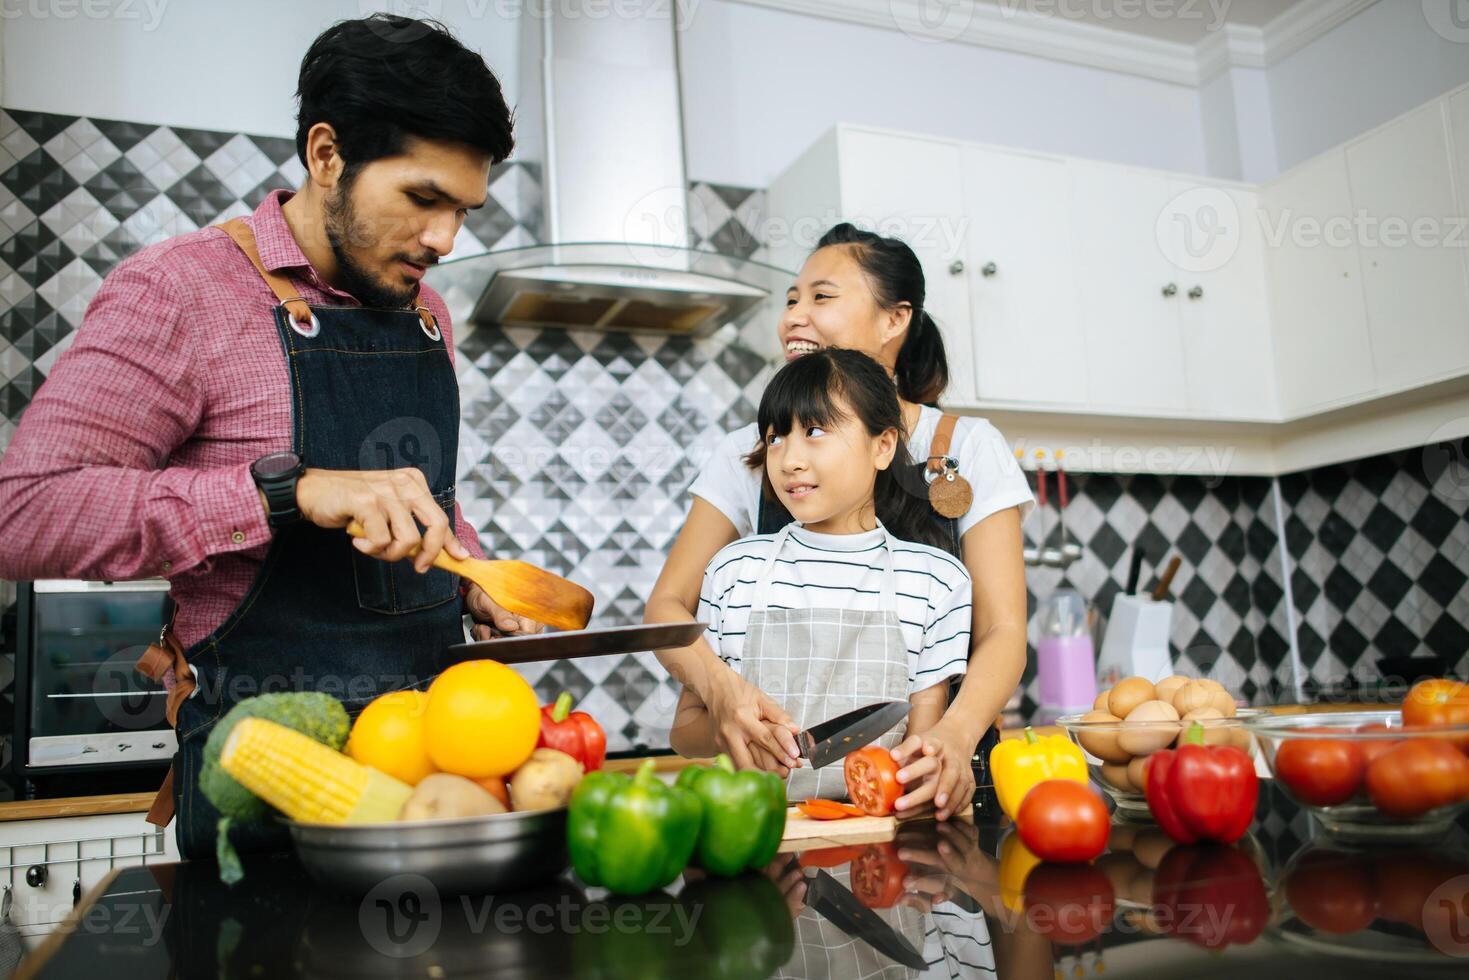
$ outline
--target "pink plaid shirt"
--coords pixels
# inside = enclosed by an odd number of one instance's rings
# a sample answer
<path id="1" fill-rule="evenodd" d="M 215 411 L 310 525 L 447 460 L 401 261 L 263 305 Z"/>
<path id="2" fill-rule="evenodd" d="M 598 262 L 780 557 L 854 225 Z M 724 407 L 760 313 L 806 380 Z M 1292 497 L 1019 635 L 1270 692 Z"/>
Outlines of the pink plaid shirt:
<path id="1" fill-rule="evenodd" d="M 290 449 L 292 421 L 287 367 L 271 312 L 277 299 L 242 252 L 221 230 L 210 227 L 145 248 L 119 263 L 97 292 L 74 339 L 30 404 L 0 465 L 0 577 L 15 580 L 50 578 L 124 580 L 160 576 L 168 579 L 178 608 L 174 635 L 187 647 L 220 625 L 244 596 L 264 559 L 271 536 L 248 466 L 261 455 Z M 326 284 L 309 264 L 291 233 L 280 208 L 290 193 L 279 190 L 266 197 L 250 219 L 264 266 L 287 275 L 311 304 L 356 303 L 354 298 Z M 452 360 L 453 348 L 448 311 L 439 295 L 425 286 L 420 297 L 439 322 Z M 477 537 L 456 506 L 456 534 L 474 555 L 483 556 Z"/>

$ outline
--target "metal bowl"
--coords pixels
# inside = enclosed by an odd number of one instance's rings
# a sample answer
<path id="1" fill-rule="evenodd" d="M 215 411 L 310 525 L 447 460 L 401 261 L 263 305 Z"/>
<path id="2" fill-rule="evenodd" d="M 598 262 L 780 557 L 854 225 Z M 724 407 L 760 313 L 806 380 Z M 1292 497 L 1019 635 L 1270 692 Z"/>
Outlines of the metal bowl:
<path id="1" fill-rule="evenodd" d="M 569 866 L 566 832 L 567 807 L 554 809 L 456 819 L 350 825 L 328 825 L 286 821 L 300 861 L 310 875 L 323 885 L 363 895 L 393 876 L 408 874 L 425 877 L 441 894 L 468 894 L 510 891 L 549 881 Z"/>

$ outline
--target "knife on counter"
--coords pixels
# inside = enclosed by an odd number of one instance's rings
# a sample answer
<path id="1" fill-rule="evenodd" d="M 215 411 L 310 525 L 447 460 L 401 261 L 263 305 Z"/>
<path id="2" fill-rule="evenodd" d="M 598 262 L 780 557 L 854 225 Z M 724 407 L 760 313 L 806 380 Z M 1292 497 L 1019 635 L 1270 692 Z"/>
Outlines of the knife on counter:
<path id="1" fill-rule="evenodd" d="M 925 970 L 927 965 L 920 952 L 900 933 L 874 911 L 861 904 L 852 891 L 824 870 L 817 870 L 815 877 L 808 881 L 805 904 L 849 935 L 866 943 L 882 954 L 910 969 Z"/>
<path id="2" fill-rule="evenodd" d="M 874 742 L 907 716 L 911 705 L 906 701 L 879 701 L 840 715 L 799 733 L 796 738 L 801 757 L 807 760 L 811 768 L 820 768 L 845 757 L 849 753 Z"/>

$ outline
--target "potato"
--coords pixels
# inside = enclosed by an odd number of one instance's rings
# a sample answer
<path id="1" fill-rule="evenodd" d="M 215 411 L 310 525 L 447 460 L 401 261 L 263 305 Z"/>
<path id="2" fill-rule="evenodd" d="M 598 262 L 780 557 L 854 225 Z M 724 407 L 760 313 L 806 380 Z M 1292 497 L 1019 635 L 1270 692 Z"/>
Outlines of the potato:
<path id="1" fill-rule="evenodd" d="M 1144 678 L 1135 676 L 1124 679 L 1114 686 L 1109 694 L 1108 709 L 1115 716 L 1124 719 L 1140 704 L 1154 699 L 1154 686 Z"/>
<path id="2" fill-rule="evenodd" d="M 1174 674 L 1156 683 L 1155 688 L 1155 695 L 1156 699 L 1172 703 L 1174 697 L 1179 689 L 1189 682 L 1190 678 L 1180 674 Z"/>
<path id="3" fill-rule="evenodd" d="M 1208 682 L 1197 680 L 1191 680 L 1178 689 L 1170 703 L 1180 715 L 1202 708 L 1214 707 L 1214 698 L 1215 692 Z"/>
<path id="4" fill-rule="evenodd" d="M 1110 785 L 1116 789 L 1126 793 L 1133 793 L 1138 792 L 1128 778 L 1127 766 L 1107 763 L 1101 766 L 1102 778 Z"/>
<path id="5" fill-rule="evenodd" d="M 1118 737 L 1119 748 L 1134 756 L 1147 755 L 1172 743 L 1178 732 L 1177 724 L 1149 724 L 1163 722 L 1178 722 L 1179 714 L 1174 707 L 1163 701 L 1151 700 L 1136 706 L 1124 722 Z"/>
<path id="6" fill-rule="evenodd" d="M 1093 710 L 1098 711 L 1108 712 L 1108 700 L 1111 688 L 1108 688 L 1099 693 L 1094 701 Z"/>
<path id="7" fill-rule="evenodd" d="M 1078 732 L 1078 740 L 1085 750 L 1104 762 L 1115 763 L 1126 763 L 1130 758 L 1129 754 L 1121 750 L 1117 743 L 1117 729 L 1096 731 Z M 1120 719 L 1105 711 L 1091 711 L 1082 717 L 1082 722 L 1108 722 L 1120 724 Z"/>
<path id="8" fill-rule="evenodd" d="M 401 810 L 398 819 L 404 821 L 460 818 L 505 813 L 507 808 L 489 792 L 465 777 L 447 773 L 433 773 L 423 778 Z"/>
<path id="9" fill-rule="evenodd" d="M 1128 764 L 1127 770 L 1129 780 L 1139 793 L 1146 793 L 1146 784 L 1145 771 L 1149 756 L 1139 756 L 1132 759 Z"/>
<path id="10" fill-rule="evenodd" d="M 1224 716 L 1219 710 L 1213 707 L 1206 707 L 1192 710 L 1184 714 L 1181 719 L 1182 726 L 1175 744 L 1181 746 L 1190 727 L 1189 722 L 1193 721 L 1222 720 Z M 1217 745 L 1228 744 L 1230 740 L 1230 729 L 1221 725 L 1203 725 L 1203 740 L 1205 745 Z"/>
<path id="11" fill-rule="evenodd" d="M 554 809 L 566 805 L 583 774 L 583 766 L 567 754 L 554 749 L 542 747 L 534 750 L 529 758 L 512 776 L 510 782 L 511 799 L 517 812 Z"/>

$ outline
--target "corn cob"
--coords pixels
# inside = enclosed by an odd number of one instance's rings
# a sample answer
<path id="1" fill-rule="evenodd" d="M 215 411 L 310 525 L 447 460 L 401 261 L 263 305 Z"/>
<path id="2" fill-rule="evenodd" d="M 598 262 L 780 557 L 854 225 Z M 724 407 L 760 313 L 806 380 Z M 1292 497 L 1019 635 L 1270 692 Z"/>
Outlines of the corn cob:
<path id="1" fill-rule="evenodd" d="M 248 790 L 293 820 L 312 823 L 344 824 L 394 821 L 413 791 L 411 787 L 287 727 L 264 718 L 242 718 L 228 738 L 219 757 L 222 768 Z"/>

